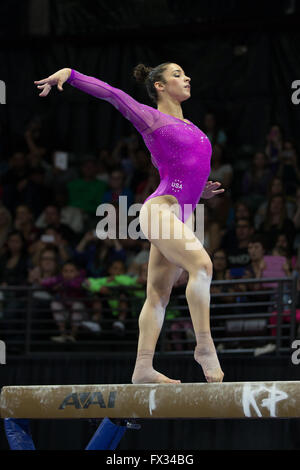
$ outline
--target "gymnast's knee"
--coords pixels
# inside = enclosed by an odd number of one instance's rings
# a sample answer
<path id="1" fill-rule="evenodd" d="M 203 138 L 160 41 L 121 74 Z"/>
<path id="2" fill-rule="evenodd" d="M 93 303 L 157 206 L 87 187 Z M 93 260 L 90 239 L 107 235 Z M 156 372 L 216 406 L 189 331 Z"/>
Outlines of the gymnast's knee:
<path id="1" fill-rule="evenodd" d="M 146 298 L 149 303 L 154 307 L 158 309 L 165 309 L 169 302 L 170 298 L 171 290 L 166 288 L 156 287 L 151 284 L 148 283 L 147 288 L 147 296 Z"/>
<path id="2" fill-rule="evenodd" d="M 190 275 L 194 276 L 203 281 L 207 281 L 210 282 L 212 278 L 213 270 L 213 265 L 210 259 L 199 259 L 201 260 L 196 260 L 190 272 Z"/>

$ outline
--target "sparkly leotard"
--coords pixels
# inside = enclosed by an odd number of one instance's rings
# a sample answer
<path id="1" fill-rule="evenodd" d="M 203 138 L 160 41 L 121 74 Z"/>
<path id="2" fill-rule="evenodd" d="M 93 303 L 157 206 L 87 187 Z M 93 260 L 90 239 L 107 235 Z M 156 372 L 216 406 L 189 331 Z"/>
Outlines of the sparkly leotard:
<path id="1" fill-rule="evenodd" d="M 156 109 L 138 102 L 121 90 L 113 87 L 107 83 L 93 77 L 82 74 L 72 69 L 68 82 L 73 86 L 98 98 L 108 101 L 131 122 L 142 136 L 145 143 L 151 154 L 152 162 L 158 169 L 161 181 L 157 188 L 144 202 L 156 196 L 170 195 L 176 198 L 181 209 L 180 220 L 185 222 L 195 208 L 199 200 L 210 173 L 211 145 L 207 136 L 196 126 L 192 122 L 188 123 L 176 117 L 163 113 Z"/>

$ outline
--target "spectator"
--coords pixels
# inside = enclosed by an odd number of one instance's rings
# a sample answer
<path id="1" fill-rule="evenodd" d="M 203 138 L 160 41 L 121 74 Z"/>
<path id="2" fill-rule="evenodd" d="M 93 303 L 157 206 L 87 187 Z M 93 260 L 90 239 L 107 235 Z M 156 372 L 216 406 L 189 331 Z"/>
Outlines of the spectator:
<path id="1" fill-rule="evenodd" d="M 212 281 L 218 281 L 229 280 L 231 279 L 230 272 L 227 266 L 227 257 L 225 251 L 222 249 L 216 249 L 212 256 L 213 268 L 213 272 Z M 211 285 L 211 294 L 220 294 L 224 292 L 234 292 L 235 289 L 225 284 L 223 285 Z M 223 297 L 217 297 L 213 299 L 213 304 L 233 303 L 235 298 L 230 296 L 225 296 Z M 227 309 L 221 312 L 219 308 L 217 313 L 228 313 Z"/>
<path id="2" fill-rule="evenodd" d="M 228 230 L 230 230 L 234 229 L 234 226 L 237 219 L 242 218 L 246 218 L 250 220 L 252 220 L 252 211 L 251 211 L 249 206 L 246 202 L 241 200 L 237 200 L 233 206 L 231 207 L 229 215 L 226 224 L 228 228 Z"/>
<path id="3" fill-rule="evenodd" d="M 7 250 L 5 254 L 0 257 L 0 285 L 3 286 L 11 285 L 15 286 L 24 284 L 27 278 L 28 258 L 25 239 L 21 231 L 16 230 L 12 230 L 8 235 L 6 243 L 7 247 Z M 12 295 L 14 298 L 15 294 Z"/>
<path id="4" fill-rule="evenodd" d="M 96 179 L 97 165 L 97 160 L 91 156 L 86 156 L 83 160 L 81 166 L 81 175 L 78 179 L 68 182 L 67 186 L 69 194 L 69 202 L 70 206 L 79 208 L 91 215 L 95 215 L 97 208 L 102 201 L 103 196 L 107 188 L 107 184 L 103 181 Z"/>
<path id="5" fill-rule="evenodd" d="M 150 242 L 147 240 L 142 240 L 141 242 L 141 246 L 142 248 L 133 259 L 128 269 L 127 273 L 131 275 L 138 275 L 138 274 L 140 270 L 140 266 L 145 263 L 148 263 L 149 259 L 150 251 Z"/>
<path id="6" fill-rule="evenodd" d="M 217 316 L 230 313 L 227 307 L 223 307 L 219 304 L 236 303 L 236 296 L 222 296 L 219 294 L 234 292 L 237 290 L 237 285 L 233 286 L 226 284 L 216 285 L 212 284 L 210 290 L 212 297 L 211 303 L 212 305 L 212 314 Z M 227 266 L 227 257 L 225 251 L 222 249 L 216 249 L 212 255 L 213 269 L 212 281 L 224 281 L 231 280 L 230 272 Z M 211 322 L 213 327 L 221 328 L 220 333 L 216 332 L 214 337 L 220 337 L 224 336 L 224 330 L 226 326 L 226 322 L 222 319 L 217 319 Z M 225 344 L 221 343 L 217 346 L 217 350 L 223 350 Z M 236 312 L 235 308 L 234 312 Z"/>
<path id="7" fill-rule="evenodd" d="M 31 208 L 27 204 L 23 204 L 16 207 L 16 215 L 14 223 L 14 228 L 22 233 L 26 242 L 27 247 L 30 253 L 30 246 L 38 239 L 40 234 L 40 230 L 36 226 L 34 222 L 34 217 Z"/>
<path id="8" fill-rule="evenodd" d="M 62 233 L 53 226 L 49 225 L 42 232 L 39 239 L 34 243 L 30 246 L 31 263 L 34 267 L 38 264 L 38 260 L 41 252 L 48 244 L 56 246 L 58 250 L 59 257 L 60 263 L 65 262 L 72 257 L 73 253 L 72 247 L 64 237 L 64 234 Z"/>
<path id="9" fill-rule="evenodd" d="M 275 256 L 284 256 L 287 260 L 288 265 L 290 271 L 295 268 L 296 262 L 296 256 L 293 255 L 293 251 L 291 245 L 290 247 L 288 239 L 285 233 L 279 233 L 275 241 L 275 245 L 272 251 L 272 255 Z"/>
<path id="10" fill-rule="evenodd" d="M 125 187 L 125 176 L 124 172 L 120 169 L 115 169 L 111 171 L 109 181 L 109 188 L 104 194 L 102 199 L 102 203 L 106 203 L 119 202 L 119 196 L 127 196 L 127 209 L 133 204 L 133 194 L 131 189 Z"/>
<path id="11" fill-rule="evenodd" d="M 160 178 L 159 173 L 156 167 L 152 165 L 149 169 L 149 171 L 148 175 L 144 180 L 140 182 L 136 188 L 135 195 L 135 202 L 138 203 L 143 203 L 148 196 L 154 192 L 157 188 L 160 182 Z"/>
<path id="12" fill-rule="evenodd" d="M 220 246 L 222 235 L 220 224 L 216 221 L 213 220 L 212 209 L 208 206 L 204 206 L 204 246 L 207 252 L 211 254 Z"/>
<path id="13" fill-rule="evenodd" d="M 268 185 L 272 177 L 271 171 L 268 167 L 268 163 L 266 155 L 262 152 L 256 152 L 253 157 L 253 161 L 251 170 L 246 171 L 243 178 L 242 183 L 242 190 L 244 199 L 253 209 L 257 209 L 258 207 L 263 201 L 265 197 L 265 189 Z"/>
<path id="14" fill-rule="evenodd" d="M 285 193 L 288 196 L 294 197 L 296 193 L 296 189 L 300 182 L 300 171 L 299 167 L 297 154 L 293 143 L 288 141 L 283 143 L 283 148 L 279 156 L 280 162 L 278 173 L 278 176 L 282 179 L 284 187 Z"/>
<path id="15" fill-rule="evenodd" d="M 79 270 L 76 264 L 71 261 L 66 261 L 61 270 L 61 274 L 40 280 L 41 285 L 50 290 L 55 299 L 51 301 L 51 309 L 59 330 L 60 335 L 51 337 L 52 340 L 59 343 L 72 342 L 76 342 L 76 338 L 78 333 L 78 329 L 81 322 L 86 319 L 86 313 L 84 301 L 85 293 L 82 284 L 85 278 L 85 270 Z M 70 334 L 68 334 L 68 321 L 70 324 Z"/>
<path id="16" fill-rule="evenodd" d="M 132 176 L 130 180 L 130 188 L 134 194 L 135 194 L 140 183 L 148 179 L 149 172 L 151 165 L 151 158 L 149 154 L 148 149 L 142 148 L 135 149 L 136 144 L 133 142 L 128 144 L 128 150 L 133 166 Z"/>
<path id="17" fill-rule="evenodd" d="M 50 328 L 53 320 L 51 313 L 51 301 L 53 297 L 50 292 L 45 291 L 45 289 L 42 285 L 42 281 L 51 277 L 58 276 L 60 267 L 57 247 L 48 244 L 40 253 L 38 265 L 29 270 L 28 278 L 28 282 L 31 286 L 36 288 L 41 287 L 41 290 L 35 290 L 32 294 L 33 301 L 32 308 L 32 316 L 34 320 L 42 318 L 42 320 L 48 320 Z M 34 327 L 34 331 L 47 330 L 47 324 L 35 322 Z M 44 339 L 43 335 L 37 339 Z"/>
<path id="18" fill-rule="evenodd" d="M 24 133 L 24 137 L 28 148 L 29 155 L 38 155 L 40 159 L 45 157 L 47 152 L 45 140 L 45 136 L 43 131 L 41 118 L 38 115 L 30 120 L 28 124 Z"/>
<path id="19" fill-rule="evenodd" d="M 9 211 L 5 206 L 1 205 L 0 206 L 0 256 L 4 254 L 5 250 L 5 243 L 7 239 L 8 234 L 12 227 L 12 219 L 11 215 Z"/>
<path id="20" fill-rule="evenodd" d="M 211 170 L 210 174 L 209 179 L 213 181 L 219 181 L 225 189 L 229 188 L 231 184 L 233 176 L 233 170 L 231 165 L 223 162 L 223 147 L 219 144 L 214 144 L 212 148 L 211 166 Z"/>
<path id="21" fill-rule="evenodd" d="M 224 147 L 225 146 L 227 141 L 227 137 L 223 129 L 220 128 L 217 124 L 215 115 L 211 112 L 205 113 L 203 125 L 203 130 L 209 139 L 212 145 L 216 144 L 220 145 Z"/>
<path id="22" fill-rule="evenodd" d="M 269 201 L 265 221 L 260 225 L 259 231 L 264 233 L 268 242 L 268 250 L 270 251 L 274 248 L 276 239 L 279 233 L 284 232 L 288 238 L 290 246 L 294 246 L 293 245 L 295 234 L 295 228 L 293 222 L 287 217 L 286 212 L 285 200 L 284 196 L 279 194 L 271 197 Z"/>
<path id="23" fill-rule="evenodd" d="M 45 207 L 43 212 L 36 223 L 37 226 L 41 228 L 45 228 L 50 225 L 58 231 L 63 234 L 64 238 L 71 244 L 76 241 L 76 236 L 73 230 L 66 224 L 62 223 L 61 218 L 61 210 L 59 206 L 55 204 L 50 204 Z"/>
<path id="24" fill-rule="evenodd" d="M 0 287 L 15 286 L 21 286 L 26 284 L 28 268 L 28 259 L 26 247 L 26 242 L 23 235 L 20 231 L 14 230 L 8 234 L 6 245 L 7 245 L 7 250 L 5 254 L 0 257 Z M 3 292 L 4 303 L 3 314 L 4 320 L 21 320 L 20 323 L 11 325 L 8 323 L 5 324 L 5 328 L 10 327 L 17 330 L 20 326 L 24 327 L 25 316 L 22 310 L 25 312 L 24 297 L 24 292 L 8 290 Z"/>
<path id="25" fill-rule="evenodd" d="M 126 261 L 126 252 L 123 248 L 118 239 L 112 239 L 106 238 L 103 240 L 97 238 L 96 231 L 88 231 L 83 237 L 77 246 L 74 252 L 74 257 L 77 262 L 85 268 L 89 277 L 100 277 L 105 275 L 107 268 L 113 261 L 120 260 L 124 262 Z"/>
<path id="26" fill-rule="evenodd" d="M 59 207 L 60 211 L 60 223 L 67 225 L 71 229 L 72 229 L 74 233 L 78 234 L 82 234 L 84 228 L 83 211 L 80 209 L 69 205 L 69 200 L 68 191 L 66 187 L 60 187 L 56 189 L 54 197 L 54 204 Z"/>
<path id="27" fill-rule="evenodd" d="M 9 210 L 13 215 L 15 211 L 15 207 L 20 203 L 19 195 L 27 181 L 29 177 L 30 173 L 30 169 L 25 156 L 24 152 L 20 151 L 15 151 L 9 159 L 8 165 L 8 170 L 3 174 L 1 179 L 1 183 L 3 187 L 3 203 Z"/>
<path id="28" fill-rule="evenodd" d="M 276 176 L 277 177 L 273 177 L 269 184 L 267 195 L 267 199 L 261 204 L 255 214 L 255 227 L 257 230 L 265 219 L 269 200 L 272 196 L 277 195 L 281 195 L 281 194 L 285 195 L 284 192 L 283 184 L 280 178 Z M 292 218 L 294 210 L 294 204 L 289 201 L 286 201 L 286 211 L 288 218 Z"/>
<path id="29" fill-rule="evenodd" d="M 139 283 L 140 279 L 125 274 L 125 264 L 120 260 L 118 261 L 114 261 L 108 269 L 108 276 L 97 278 L 89 277 L 83 284 L 84 287 L 91 292 L 98 294 L 98 299 L 96 300 L 99 312 L 98 321 L 102 320 L 102 314 L 103 308 L 99 308 L 99 302 L 102 303 L 108 295 L 107 302 L 111 311 L 112 318 L 114 319 L 112 326 L 116 333 L 121 334 L 125 334 L 125 322 L 128 316 L 128 297 L 122 292 L 119 296 L 116 291 L 112 291 L 109 287 L 124 286 L 135 286 L 139 287 Z"/>
<path id="30" fill-rule="evenodd" d="M 265 152 L 268 158 L 271 165 L 272 172 L 275 174 L 278 168 L 279 164 L 279 157 L 282 150 L 283 142 L 282 130 L 279 125 L 275 124 L 271 126 L 271 127 L 269 132 L 266 137 L 267 142 Z"/>
<path id="31" fill-rule="evenodd" d="M 221 246 L 225 251 L 227 255 L 230 272 L 231 277 L 242 277 L 244 273 L 245 267 L 249 264 L 250 260 L 248 249 L 248 244 L 251 237 L 254 231 L 254 229 L 250 222 L 250 220 L 245 218 L 237 219 L 233 236 L 231 232 L 227 232 L 224 236 L 222 240 Z"/>
<path id="32" fill-rule="evenodd" d="M 69 166 L 69 154 L 66 152 L 62 152 L 55 150 L 51 154 L 52 165 L 48 165 L 48 167 L 45 176 L 45 185 L 50 188 L 57 187 L 61 187 L 66 186 L 69 182 L 78 179 L 78 172 L 76 169 Z M 59 160 L 61 154 L 65 154 L 66 165 L 62 164 Z"/>

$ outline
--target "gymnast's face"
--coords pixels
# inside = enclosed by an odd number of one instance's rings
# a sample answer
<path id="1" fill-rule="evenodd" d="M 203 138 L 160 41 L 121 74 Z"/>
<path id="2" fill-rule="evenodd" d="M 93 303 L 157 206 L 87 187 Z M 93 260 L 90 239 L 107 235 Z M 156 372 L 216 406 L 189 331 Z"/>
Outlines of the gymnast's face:
<path id="1" fill-rule="evenodd" d="M 155 82 L 155 85 L 159 93 L 160 99 L 165 99 L 165 97 L 169 97 L 172 101 L 174 100 L 180 102 L 187 100 L 191 95 L 190 81 L 191 81 L 190 77 L 186 76 L 182 68 L 178 64 L 170 63 L 164 72 L 163 75 L 165 79 L 165 83 L 161 82 Z"/>

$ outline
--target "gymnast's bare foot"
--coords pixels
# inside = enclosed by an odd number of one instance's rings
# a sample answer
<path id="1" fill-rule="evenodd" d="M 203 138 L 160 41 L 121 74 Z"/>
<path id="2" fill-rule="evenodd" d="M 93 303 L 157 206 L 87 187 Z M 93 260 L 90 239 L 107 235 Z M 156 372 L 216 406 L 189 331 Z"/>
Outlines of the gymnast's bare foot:
<path id="1" fill-rule="evenodd" d="M 132 383 L 134 384 L 151 383 L 182 383 L 180 382 L 182 381 L 178 380 L 171 379 L 164 375 L 151 368 L 151 369 L 144 370 L 140 371 L 136 369 L 135 370 L 132 377 Z"/>
<path id="2" fill-rule="evenodd" d="M 219 362 L 213 341 L 209 332 L 197 334 L 197 345 L 194 352 L 194 358 L 201 366 L 207 382 L 222 382 L 223 380 L 224 374 L 220 366 Z"/>

